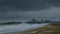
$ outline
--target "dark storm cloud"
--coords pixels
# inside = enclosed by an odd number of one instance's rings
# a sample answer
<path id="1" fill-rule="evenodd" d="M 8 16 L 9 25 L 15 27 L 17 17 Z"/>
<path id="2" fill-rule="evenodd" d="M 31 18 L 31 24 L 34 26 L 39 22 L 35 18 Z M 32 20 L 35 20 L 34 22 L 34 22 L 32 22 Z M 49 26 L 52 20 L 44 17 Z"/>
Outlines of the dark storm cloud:
<path id="1" fill-rule="evenodd" d="M 3 11 L 3 6 L 4 8 L 5 6 L 4 10 L 6 8 L 6 11 L 8 9 L 9 10 L 15 9 L 18 10 L 41 10 L 49 7 L 54 5 L 55 6 L 59 6 L 60 5 L 60 1 L 59 3 L 60 0 L 4 0 L 0 0 L 0 6 Z M 8 6 L 8 8 L 7 8 L 6 7 Z M 12 8 L 13 9 L 11 9 L 11 8 Z"/>
<path id="2" fill-rule="evenodd" d="M 47 16 L 47 19 L 51 19 L 55 19 L 55 16 L 57 16 L 56 20 L 57 19 L 60 19 L 59 16 L 60 18 L 59 13 L 60 15 L 60 8 L 57 7 L 60 7 L 60 1 L 59 3 L 60 0 L 0 0 L 0 21 L 3 21 L 8 20 L 6 21 L 10 20 L 12 21 L 16 20 L 14 21 L 19 20 L 25 19 L 23 20 L 28 19 L 36 18 L 37 19 L 42 18 L 46 19 L 45 17 Z"/>

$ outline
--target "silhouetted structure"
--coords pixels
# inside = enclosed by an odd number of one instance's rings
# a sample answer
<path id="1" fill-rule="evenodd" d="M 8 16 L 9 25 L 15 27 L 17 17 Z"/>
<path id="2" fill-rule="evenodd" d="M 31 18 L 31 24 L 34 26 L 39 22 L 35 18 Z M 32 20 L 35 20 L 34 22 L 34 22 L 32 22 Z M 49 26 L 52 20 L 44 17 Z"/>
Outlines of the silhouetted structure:
<path id="1" fill-rule="evenodd" d="M 53 21 L 49 20 L 45 20 L 44 24 L 45 23 L 51 23 Z"/>
<path id="2" fill-rule="evenodd" d="M 36 20 L 37 19 L 32 19 L 30 22 L 30 20 L 26 23 L 29 24 L 38 24 L 42 23 Z"/>

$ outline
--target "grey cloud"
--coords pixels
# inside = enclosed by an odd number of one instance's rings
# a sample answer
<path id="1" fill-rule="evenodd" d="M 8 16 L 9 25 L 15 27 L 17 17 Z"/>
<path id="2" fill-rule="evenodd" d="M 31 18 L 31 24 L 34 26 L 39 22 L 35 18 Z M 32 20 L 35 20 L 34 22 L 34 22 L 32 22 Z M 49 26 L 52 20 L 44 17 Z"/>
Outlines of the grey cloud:
<path id="1" fill-rule="evenodd" d="M 3 8 L 3 6 L 8 6 L 10 9 L 11 7 L 10 11 L 11 10 L 13 9 L 12 8 L 17 10 L 40 10 L 51 7 L 52 6 L 60 6 L 60 1 L 59 3 L 60 0 L 0 0 L 0 6 Z M 4 10 L 5 9 L 3 9 L 3 10 Z M 8 10 L 8 9 L 7 8 L 7 10 Z M 5 7 L 5 8 L 6 8 L 6 7 Z"/>
<path id="2" fill-rule="evenodd" d="M 36 11 L 38 10 L 35 11 L 27 11 L 21 12 L 23 11 L 16 11 L 18 12 L 14 11 L 2 12 L 0 12 L 0 21 L 16 21 L 19 20 L 17 21 L 24 20 L 33 19 L 33 18 L 37 19 L 41 19 L 41 18 L 45 19 L 49 19 L 56 20 L 54 19 L 59 20 L 60 18 L 60 8 L 56 7 L 50 7 L 52 8 L 41 10 Z"/>
<path id="3" fill-rule="evenodd" d="M 9 21 L 8 20 L 14 21 L 13 20 L 17 21 L 15 20 L 23 20 L 35 18 L 37 19 L 41 18 L 48 19 L 56 19 L 54 18 L 59 19 L 60 19 L 60 1 L 59 3 L 60 0 L 0 0 L 0 21 L 5 20 Z M 58 9 L 58 7 L 59 7 L 59 8 Z"/>
<path id="4" fill-rule="evenodd" d="M 35 18 L 40 19 L 38 18 L 42 19 L 40 18 L 49 19 L 56 19 L 56 20 L 60 19 L 60 6 L 59 8 L 57 7 L 51 7 L 51 8 L 39 11 L 30 11 L 22 13 L 22 16 L 26 16 L 28 18 Z M 21 14 L 20 13 L 20 15 L 21 15 Z"/>

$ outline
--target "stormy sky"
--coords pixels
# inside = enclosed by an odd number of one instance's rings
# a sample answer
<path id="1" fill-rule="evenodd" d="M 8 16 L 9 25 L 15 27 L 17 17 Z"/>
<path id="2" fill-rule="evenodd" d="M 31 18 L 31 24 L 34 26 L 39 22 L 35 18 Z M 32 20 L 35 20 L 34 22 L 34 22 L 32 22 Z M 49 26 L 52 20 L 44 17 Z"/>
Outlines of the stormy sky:
<path id="1" fill-rule="evenodd" d="M 9 21 L 23 21 L 35 18 L 35 19 L 39 20 L 40 19 L 47 19 L 56 20 L 60 20 L 60 0 L 0 0 L 0 22 Z"/>

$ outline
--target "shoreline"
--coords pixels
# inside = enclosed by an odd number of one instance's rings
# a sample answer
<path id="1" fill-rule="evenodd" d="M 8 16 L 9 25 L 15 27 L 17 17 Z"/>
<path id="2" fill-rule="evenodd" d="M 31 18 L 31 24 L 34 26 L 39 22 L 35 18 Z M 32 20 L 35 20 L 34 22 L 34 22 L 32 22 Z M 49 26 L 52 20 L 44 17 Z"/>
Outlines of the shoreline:
<path id="1" fill-rule="evenodd" d="M 48 25 L 48 23 L 43 23 L 45 24 L 39 24 L 35 26 L 33 25 L 34 28 L 31 28 L 25 29 L 22 31 L 17 31 L 9 32 L 5 32 L 2 34 L 23 34 L 27 31 L 33 30 L 43 27 Z M 38 26 L 38 27 L 37 28 L 37 26 Z"/>

